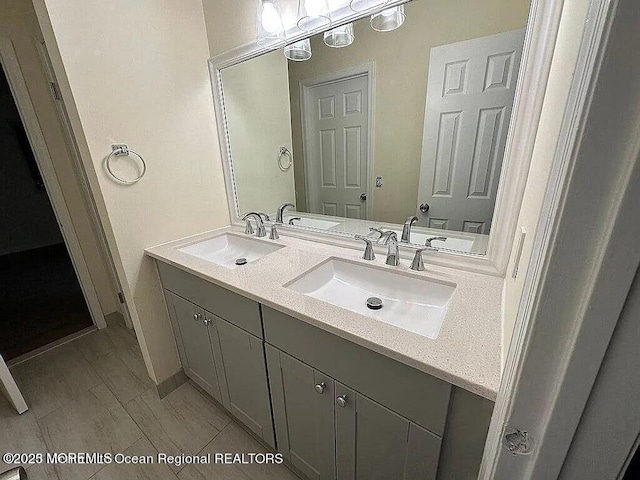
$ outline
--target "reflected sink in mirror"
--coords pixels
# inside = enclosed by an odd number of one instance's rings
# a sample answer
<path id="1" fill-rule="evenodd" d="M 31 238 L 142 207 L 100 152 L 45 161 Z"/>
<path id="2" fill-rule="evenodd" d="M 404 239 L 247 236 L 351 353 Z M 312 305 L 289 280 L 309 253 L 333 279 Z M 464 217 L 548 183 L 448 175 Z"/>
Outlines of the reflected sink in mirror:
<path id="1" fill-rule="evenodd" d="M 446 236 L 452 232 L 437 231 L 425 232 L 416 231 L 416 227 L 413 227 L 410 236 L 410 243 L 421 245 L 425 245 L 425 243 L 428 238 L 439 237 L 447 237 L 447 240 L 433 240 L 431 246 L 437 248 L 443 248 L 449 250 L 461 252 L 471 252 L 475 239 L 474 237 L 456 236 Z M 387 226 L 383 226 L 382 230 L 391 230 L 395 232 L 400 239 L 403 232 L 401 228 Z"/>
<path id="2" fill-rule="evenodd" d="M 284 216 L 284 223 L 288 224 L 293 218 L 293 225 L 298 226 L 320 229 L 327 230 L 340 225 L 340 223 L 335 221 L 328 220 L 316 218 L 299 216 L 296 215 Z"/>
<path id="3" fill-rule="evenodd" d="M 234 269 L 241 267 L 235 262 L 239 259 L 247 259 L 245 264 L 253 262 L 284 247 L 284 246 L 250 238 L 229 234 L 225 234 L 186 246 L 177 250 L 179 251 L 228 268 Z"/>
<path id="4" fill-rule="evenodd" d="M 451 297 L 456 285 L 431 279 L 400 274 L 384 269 L 332 258 L 312 269 L 285 285 L 286 288 L 346 309 L 433 339 L 437 338 Z M 368 302 L 371 297 L 381 300 L 382 306 L 378 309 L 369 308 L 378 306 L 376 301 Z"/>

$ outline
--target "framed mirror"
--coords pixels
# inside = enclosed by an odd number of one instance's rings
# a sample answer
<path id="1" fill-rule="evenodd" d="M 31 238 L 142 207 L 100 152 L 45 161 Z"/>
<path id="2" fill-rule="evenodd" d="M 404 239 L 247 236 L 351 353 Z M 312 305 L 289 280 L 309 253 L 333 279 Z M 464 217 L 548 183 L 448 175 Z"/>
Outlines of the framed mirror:
<path id="1" fill-rule="evenodd" d="M 274 220 L 279 206 L 288 203 L 295 205 L 284 210 L 284 227 L 325 236 L 377 235 L 377 230 L 393 230 L 408 247 L 429 244 L 441 251 L 466 258 L 493 271 L 504 272 L 520 206 L 552 52 L 548 45 L 535 47 L 533 37 L 554 35 L 540 27 L 541 18 L 528 19 L 532 9 L 529 0 L 480 0 L 476 2 L 433 0 L 394 1 L 364 14 L 349 10 L 349 1 L 338 10 L 330 27 L 309 34 L 296 27 L 294 10 L 298 3 L 281 1 L 288 45 L 281 49 L 248 45 L 211 59 L 210 64 L 232 220 L 237 221 L 244 212 L 262 212 Z M 527 91 L 527 101 L 522 102 L 522 91 Z"/>

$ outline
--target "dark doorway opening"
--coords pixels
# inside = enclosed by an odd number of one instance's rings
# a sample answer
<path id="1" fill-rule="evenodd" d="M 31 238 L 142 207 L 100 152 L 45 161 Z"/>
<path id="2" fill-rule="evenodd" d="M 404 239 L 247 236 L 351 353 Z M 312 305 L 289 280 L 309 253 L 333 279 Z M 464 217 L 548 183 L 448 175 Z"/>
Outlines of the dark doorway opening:
<path id="1" fill-rule="evenodd" d="M 59 339 L 93 325 L 90 314 L 47 193 L 3 69 L 0 67 L 0 352 L 6 361 L 39 348 Z"/>

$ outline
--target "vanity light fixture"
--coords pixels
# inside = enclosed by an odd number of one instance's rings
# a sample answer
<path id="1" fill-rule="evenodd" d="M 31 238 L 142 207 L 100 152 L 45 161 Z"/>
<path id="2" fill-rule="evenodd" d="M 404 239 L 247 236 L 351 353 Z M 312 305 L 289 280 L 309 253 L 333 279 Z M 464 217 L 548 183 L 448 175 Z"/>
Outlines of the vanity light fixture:
<path id="1" fill-rule="evenodd" d="M 328 0 L 299 0 L 298 5 L 298 16 L 297 27 L 306 32 L 309 32 L 328 28 L 331 24 L 331 15 Z"/>
<path id="2" fill-rule="evenodd" d="M 278 47 L 286 44 L 286 39 L 283 25 L 279 0 L 258 0 L 257 17 L 257 42 L 260 47 Z"/>
<path id="3" fill-rule="evenodd" d="M 334 48 L 342 48 L 351 45 L 354 41 L 355 37 L 353 23 L 350 23 L 325 32 L 324 33 L 324 43 L 328 46 Z"/>
<path id="4" fill-rule="evenodd" d="M 310 40 L 307 38 L 289 45 L 284 48 L 284 54 L 287 59 L 298 62 L 303 61 L 310 59 L 312 55 L 311 48 Z"/>
<path id="5" fill-rule="evenodd" d="M 350 8 L 355 12 L 359 12 L 359 13 L 377 9 L 383 7 L 387 4 L 389 0 L 350 0 Z"/>
<path id="6" fill-rule="evenodd" d="M 370 20 L 370 24 L 373 29 L 380 32 L 386 32 L 394 30 L 402 26 L 406 18 L 404 10 L 404 5 L 393 7 L 382 11 L 382 12 L 372 15 Z"/>

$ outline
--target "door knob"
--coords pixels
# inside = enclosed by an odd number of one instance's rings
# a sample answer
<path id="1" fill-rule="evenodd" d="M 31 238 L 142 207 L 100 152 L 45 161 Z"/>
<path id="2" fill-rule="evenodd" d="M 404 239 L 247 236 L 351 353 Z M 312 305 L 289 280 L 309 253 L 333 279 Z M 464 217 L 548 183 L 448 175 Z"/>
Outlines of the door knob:
<path id="1" fill-rule="evenodd" d="M 425 214 L 429 211 L 430 207 L 428 203 L 422 203 L 421 205 L 420 203 L 419 210 L 424 214 Z"/>
<path id="2" fill-rule="evenodd" d="M 203 315 L 199 313 L 195 313 L 193 316 L 194 320 L 198 322 L 201 320 L 202 316 Z"/>
<path id="3" fill-rule="evenodd" d="M 360 200 L 362 201 L 366 201 L 367 199 L 367 194 L 368 193 L 364 192 L 360 194 Z"/>
<path id="4" fill-rule="evenodd" d="M 347 403 L 347 395 L 341 395 L 336 398 L 336 402 L 339 407 L 346 407 Z"/>
<path id="5" fill-rule="evenodd" d="M 212 322 L 212 320 L 208 318 L 205 318 L 204 320 L 204 324 L 205 326 L 209 326 Z"/>
<path id="6" fill-rule="evenodd" d="M 321 382 L 321 383 L 315 385 L 315 389 L 318 394 L 323 394 L 326 388 L 325 382 Z"/>

